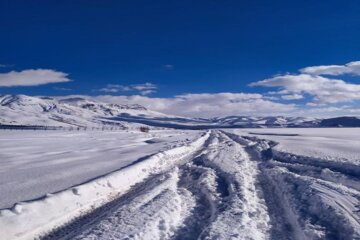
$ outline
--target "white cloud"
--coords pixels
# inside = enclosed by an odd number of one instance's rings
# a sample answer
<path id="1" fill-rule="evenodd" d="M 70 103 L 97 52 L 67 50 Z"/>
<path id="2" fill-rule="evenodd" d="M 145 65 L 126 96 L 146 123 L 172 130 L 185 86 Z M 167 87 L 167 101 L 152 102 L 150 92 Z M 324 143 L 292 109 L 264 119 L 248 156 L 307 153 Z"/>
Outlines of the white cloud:
<path id="1" fill-rule="evenodd" d="M 311 75 L 307 74 L 303 74 L 295 75 L 288 74 L 284 75 L 277 76 L 250 84 L 250 86 L 279 87 L 284 93 L 301 94 L 305 93 L 313 96 L 313 101 L 316 103 L 329 103 L 348 102 L 360 99 L 360 85 L 356 84 L 348 83 L 342 80 L 336 79 L 332 79 L 321 76 Z"/>
<path id="2" fill-rule="evenodd" d="M 360 84 L 349 83 L 343 80 L 326 77 L 321 75 L 338 75 L 345 74 L 360 75 L 360 60 L 343 65 L 315 66 L 301 69 L 299 74 L 288 74 L 278 75 L 256 82 L 249 84 L 253 86 L 273 87 L 277 90 L 263 94 L 237 93 L 220 93 L 210 94 L 206 93 L 198 94 L 186 94 L 175 96 L 171 98 L 151 98 L 137 95 L 133 96 L 98 96 L 101 100 L 113 102 L 131 103 L 132 104 L 137 103 L 143 105 L 149 109 L 169 114 L 194 117 L 210 117 L 230 115 L 290 115 L 294 116 L 305 115 L 323 115 L 323 116 L 335 114 L 359 114 L 360 111 L 356 110 L 360 99 Z M 303 99 L 308 100 L 302 105 L 277 102 L 281 100 L 289 101 Z M 337 104 L 343 102 L 353 102 L 355 107 L 350 108 L 345 106 L 339 107 Z M 147 91 L 140 87 L 139 90 Z"/>
<path id="3" fill-rule="evenodd" d="M 151 110 L 153 110 L 168 114 L 193 117 L 212 117 L 230 115 L 264 115 L 287 114 L 297 108 L 294 104 L 283 104 L 270 101 L 265 98 L 260 94 L 238 93 L 217 93 L 215 94 L 204 93 L 200 94 L 186 94 L 180 95 L 170 98 L 152 98 L 138 95 L 130 96 L 97 96 L 96 99 L 107 102 L 129 104 L 139 104 L 144 106 Z"/>
<path id="4" fill-rule="evenodd" d="M 285 95 L 281 96 L 282 99 L 287 100 L 296 100 L 303 99 L 303 96 L 300 94 L 293 94 L 291 95 Z"/>
<path id="5" fill-rule="evenodd" d="M 267 100 L 270 100 L 275 101 L 280 100 L 279 97 L 275 96 L 271 96 L 265 95 L 262 97 Z"/>
<path id="6" fill-rule="evenodd" d="M 133 91 L 139 92 L 142 95 L 148 95 L 152 93 L 155 93 L 157 89 L 157 87 L 155 84 L 149 83 L 145 83 L 143 84 L 123 85 L 114 84 L 110 84 L 106 85 L 107 86 L 98 90 L 98 91 L 102 92 L 111 93 L 128 92 Z"/>
<path id="7" fill-rule="evenodd" d="M 155 84 L 149 83 L 145 83 L 143 84 L 131 85 L 132 88 L 140 92 L 141 95 L 147 95 L 153 93 L 155 93 L 157 89 L 157 86 Z"/>
<path id="8" fill-rule="evenodd" d="M 260 94 L 238 93 L 217 93 L 213 94 L 205 93 L 200 94 L 185 94 L 176 96 L 169 98 L 156 98 L 140 95 L 124 96 L 102 95 L 97 96 L 69 95 L 66 97 L 78 97 L 103 102 L 123 104 L 139 104 L 150 110 L 156 111 L 167 114 L 172 115 L 188 117 L 201 117 L 208 118 L 234 115 L 241 116 L 294 116 L 323 117 L 348 116 L 360 116 L 360 110 L 358 107 L 358 102 L 352 103 L 348 105 L 340 105 L 330 106 L 323 104 L 315 104 L 309 103 L 307 105 L 301 105 L 285 103 L 279 103 L 271 101 L 267 97 Z"/>
<path id="9" fill-rule="evenodd" d="M 313 66 L 300 69 L 300 74 L 290 74 L 276 75 L 271 78 L 249 84 L 252 86 L 277 87 L 278 91 L 273 91 L 266 93 L 272 95 L 280 95 L 283 100 L 292 100 L 304 98 L 304 94 L 312 97 L 312 101 L 305 104 L 314 107 L 343 102 L 352 102 L 360 99 L 360 84 L 350 83 L 340 79 L 335 79 L 328 76 L 330 75 L 337 76 L 347 74 L 360 75 L 360 61 L 355 61 L 342 65 L 333 65 Z M 329 75 L 326 77 L 322 75 Z"/>
<path id="10" fill-rule="evenodd" d="M 57 87 L 53 87 L 54 90 L 63 91 L 71 91 L 72 89 L 71 88 Z"/>
<path id="11" fill-rule="evenodd" d="M 97 91 L 109 93 L 114 93 L 127 91 L 131 91 L 132 89 L 128 86 L 113 84 L 107 84 L 106 87 L 100 89 Z"/>
<path id="12" fill-rule="evenodd" d="M 149 95 L 156 92 L 155 90 L 143 90 L 139 92 L 141 93 L 139 94 L 144 95 Z"/>
<path id="13" fill-rule="evenodd" d="M 34 86 L 47 84 L 52 83 L 67 82 L 72 81 L 68 78 L 68 74 L 61 72 L 49 69 L 31 69 L 25 70 L 19 72 L 13 71 L 6 73 L 0 73 L 0 87 L 4 87 L 25 86 Z"/>
<path id="14" fill-rule="evenodd" d="M 347 74 L 360 75 L 360 61 L 353 61 L 355 62 L 351 62 L 344 65 L 331 65 L 313 66 L 300 69 L 300 72 L 307 74 L 316 75 L 335 75 L 335 76 Z"/>

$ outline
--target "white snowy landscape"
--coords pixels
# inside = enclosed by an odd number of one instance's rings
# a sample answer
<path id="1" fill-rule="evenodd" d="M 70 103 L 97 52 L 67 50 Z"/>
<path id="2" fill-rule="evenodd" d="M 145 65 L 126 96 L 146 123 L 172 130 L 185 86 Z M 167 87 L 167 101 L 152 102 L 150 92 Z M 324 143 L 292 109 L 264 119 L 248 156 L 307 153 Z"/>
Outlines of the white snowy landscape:
<path id="1" fill-rule="evenodd" d="M 360 0 L 319 0 L 315 1 L 219 0 L 150 1 L 146 0 L 0 0 L 0 240 L 360 240 Z"/>
<path id="2" fill-rule="evenodd" d="M 49 98 L 20 95 L 5 95 L 0 97 L 0 239 L 8 240 L 17 239 L 360 239 L 360 138 L 359 117 L 328 118 L 262 117 L 236 116 L 208 119 L 178 117 L 151 111 L 139 105 L 121 105 L 98 102 L 90 99 L 70 97 Z"/>

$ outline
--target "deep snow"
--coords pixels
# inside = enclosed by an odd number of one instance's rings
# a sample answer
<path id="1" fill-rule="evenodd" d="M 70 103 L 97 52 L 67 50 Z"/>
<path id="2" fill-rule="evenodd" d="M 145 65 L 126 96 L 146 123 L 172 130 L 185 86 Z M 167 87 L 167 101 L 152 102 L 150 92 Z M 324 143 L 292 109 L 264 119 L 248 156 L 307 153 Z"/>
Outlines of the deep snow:
<path id="1" fill-rule="evenodd" d="M 292 153 L 298 155 L 324 159 L 329 159 L 337 161 L 354 162 L 360 165 L 360 128 L 275 128 L 271 129 L 243 129 L 232 131 L 239 135 L 246 135 L 275 141 L 279 143 L 274 149 L 284 152 Z"/>
<path id="2" fill-rule="evenodd" d="M 142 158 L 182 144 L 195 138 L 200 134 L 196 132 L 186 133 L 178 131 L 153 131 L 149 133 L 117 131 L 118 132 L 100 131 L 19 131 L 0 130 L 0 190 L 1 194 L 0 201 L 0 209 L 10 207 L 17 202 L 35 199 L 43 196 L 48 193 L 53 193 L 98 177 L 120 169 Z"/>
<path id="3" fill-rule="evenodd" d="M 46 239 L 285 239 L 360 239 L 360 192 L 359 129 L 251 129 L 196 131 L 154 131 L 150 133 L 124 132 L 7 131 L 0 135 L 2 151 L 0 177 L 7 174 L 8 193 L 11 185 L 19 199 L 11 202 L 23 201 L 32 189 L 40 195 L 48 191 L 46 181 L 52 181 L 50 189 L 56 188 L 61 191 L 30 202 L 17 204 L 12 208 L 0 210 L 0 235 L 10 239 L 32 239 L 39 236 Z M 31 188 L 22 186 L 28 179 L 32 173 L 37 181 L 31 182 Z M 48 170 L 50 175 L 41 175 Z M 88 172 L 85 167 L 94 170 Z M 112 164 L 106 165 L 107 160 Z"/>

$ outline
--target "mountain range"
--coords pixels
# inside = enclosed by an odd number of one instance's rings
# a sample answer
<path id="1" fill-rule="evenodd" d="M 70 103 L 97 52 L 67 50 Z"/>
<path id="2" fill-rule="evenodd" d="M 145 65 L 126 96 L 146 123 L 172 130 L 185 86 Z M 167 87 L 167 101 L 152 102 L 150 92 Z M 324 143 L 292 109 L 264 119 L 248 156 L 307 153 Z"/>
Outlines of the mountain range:
<path id="1" fill-rule="evenodd" d="M 22 95 L 2 95 L 0 98 L 0 126 L 37 126 L 60 127 L 85 127 L 100 128 L 106 126 L 113 126 L 123 128 L 128 128 L 137 127 L 140 125 L 146 125 L 154 127 L 187 129 L 228 128 L 256 128 L 279 127 L 360 127 L 360 117 L 340 117 L 319 119 L 321 118 L 299 117 L 269 116 L 264 117 L 258 116 L 230 116 L 206 119 L 202 118 L 190 118 L 168 115 L 149 110 L 142 106 L 137 104 L 130 105 L 126 104 L 119 104 L 105 103 L 82 97 L 37 97 Z"/>

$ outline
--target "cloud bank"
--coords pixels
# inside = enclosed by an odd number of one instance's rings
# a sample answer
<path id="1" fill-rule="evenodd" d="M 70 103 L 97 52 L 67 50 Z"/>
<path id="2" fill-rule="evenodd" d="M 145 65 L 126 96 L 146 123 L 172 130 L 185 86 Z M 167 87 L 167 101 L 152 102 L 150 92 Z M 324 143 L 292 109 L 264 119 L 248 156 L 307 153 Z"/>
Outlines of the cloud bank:
<path id="1" fill-rule="evenodd" d="M 279 88 L 278 94 L 287 94 L 282 96 L 282 99 L 289 100 L 302 99 L 304 94 L 312 97 L 311 101 L 308 105 L 312 106 L 319 105 L 340 103 L 347 102 L 352 102 L 360 99 L 360 84 L 349 83 L 341 79 L 326 77 L 322 75 L 332 75 L 337 76 L 345 74 L 360 75 L 360 60 L 343 65 L 314 66 L 301 69 L 299 74 L 288 74 L 276 76 L 249 84 L 252 86 L 275 87 Z"/>
<path id="2" fill-rule="evenodd" d="M 342 65 L 331 65 L 313 66 L 300 69 L 300 72 L 307 74 L 316 75 L 334 75 L 336 76 L 346 74 L 360 75 L 360 61 L 355 61 Z"/>
<path id="3" fill-rule="evenodd" d="M 325 116 L 348 115 L 359 115 L 360 85 L 348 82 L 339 78 L 340 75 L 349 74 L 353 76 L 360 76 L 360 60 L 342 65 L 328 65 L 307 67 L 299 70 L 299 74 L 286 74 L 274 76 L 270 78 L 251 83 L 250 86 L 256 87 L 259 86 L 273 88 L 277 88 L 277 90 L 263 94 L 253 93 L 215 93 L 185 94 L 179 95 L 169 98 L 151 98 L 143 95 L 123 96 L 97 96 L 96 99 L 103 101 L 116 103 L 141 104 L 149 109 L 168 114 L 195 117 L 213 117 L 229 115 L 286 115 L 299 116 L 304 115 L 324 117 Z M 118 90 L 112 90 L 111 86 L 103 92 L 116 92 L 133 90 L 132 86 L 117 85 Z M 147 90 L 146 86 L 144 89 L 140 88 L 138 90 Z M 350 103 L 347 105 L 340 105 L 344 103 Z"/>
<path id="4" fill-rule="evenodd" d="M 343 80 L 341 75 L 360 76 L 360 61 L 356 61 L 341 65 L 331 65 L 313 66 L 300 69 L 299 73 L 278 75 L 252 83 L 249 86 L 258 87 L 276 88 L 264 94 L 239 92 L 231 93 L 227 92 L 215 93 L 182 94 L 167 98 L 155 97 L 149 97 L 148 95 L 157 91 L 158 87 L 152 83 L 135 84 L 129 85 L 109 84 L 102 88 L 94 91 L 110 95 L 88 96 L 82 96 L 106 102 L 128 104 L 141 104 L 149 109 L 167 114 L 194 117 L 215 117 L 229 115 L 287 115 L 298 116 L 302 115 L 317 116 L 360 115 L 360 84 Z M 30 69 L 18 72 L 14 71 L 6 73 L 0 73 L 0 87 L 25 86 L 34 86 L 52 83 L 69 82 L 68 74 L 50 69 Z M 126 92 L 129 96 L 114 96 Z M 57 90 L 70 90 L 67 88 L 53 88 Z"/>
<path id="5" fill-rule="evenodd" d="M 152 98 L 145 96 L 136 95 L 132 96 L 111 96 L 107 95 L 93 97 L 100 101 L 115 103 L 119 103 L 132 104 L 136 103 L 145 106 L 146 108 L 168 114 L 192 117 L 215 117 L 229 115 L 270 115 L 275 113 L 282 114 L 287 114 L 295 109 L 295 104 L 285 104 L 273 102 L 264 98 L 261 94 L 239 93 L 217 93 L 215 94 L 203 93 L 201 94 L 186 94 L 180 95 L 170 98 Z"/>
<path id="6" fill-rule="evenodd" d="M 6 73 L 0 73 L 0 87 L 5 87 L 26 86 L 35 86 L 53 83 L 69 82 L 70 80 L 67 73 L 65 73 L 49 69 L 30 69 L 28 70 L 24 70 L 19 72 L 17 71 L 13 71 Z"/>
<path id="7" fill-rule="evenodd" d="M 114 84 L 110 84 L 106 85 L 106 87 L 100 89 L 97 91 L 108 93 L 109 93 L 130 92 L 133 91 L 137 92 L 142 95 L 148 95 L 156 92 L 157 91 L 157 87 L 155 84 L 149 83 L 145 83 L 143 84 L 123 85 Z"/>

